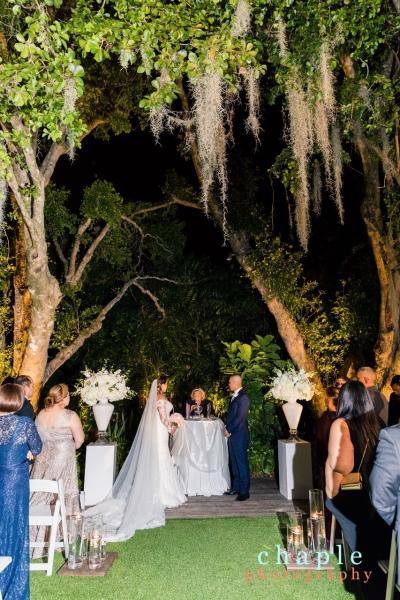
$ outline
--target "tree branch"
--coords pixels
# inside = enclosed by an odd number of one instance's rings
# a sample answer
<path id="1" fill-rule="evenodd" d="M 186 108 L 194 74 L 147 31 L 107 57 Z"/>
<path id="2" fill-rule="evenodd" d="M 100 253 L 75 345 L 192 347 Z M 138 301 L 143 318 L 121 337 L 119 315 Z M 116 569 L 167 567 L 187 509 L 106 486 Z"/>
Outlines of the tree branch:
<path id="1" fill-rule="evenodd" d="M 59 243 L 56 239 L 52 239 L 58 256 L 61 262 L 63 263 L 64 267 L 64 274 L 65 278 L 67 277 L 68 269 L 68 262 Z"/>
<path id="2" fill-rule="evenodd" d="M 197 203 L 181 199 L 175 196 L 172 196 L 172 200 L 168 202 L 162 203 L 158 205 L 153 206 L 137 210 L 133 214 L 133 216 L 154 212 L 161 209 L 169 207 L 175 205 L 181 205 L 189 208 L 193 208 L 198 210 L 202 210 L 200 205 L 197 204 Z M 129 222 L 129 218 L 124 216 L 123 219 Z"/>
<path id="3" fill-rule="evenodd" d="M 93 241 L 86 252 L 81 261 L 78 267 L 71 277 L 67 277 L 67 281 L 70 285 L 75 286 L 80 280 L 85 269 L 92 259 L 95 251 L 98 246 L 110 230 L 111 229 L 111 225 L 107 223 Z"/>
<path id="4" fill-rule="evenodd" d="M 144 294 L 150 297 L 159 312 L 165 317 L 165 311 L 159 302 L 159 298 L 138 282 L 149 279 L 174 283 L 174 281 L 167 278 L 161 278 L 154 276 L 139 276 L 130 280 L 122 287 L 120 291 L 99 313 L 92 323 L 81 332 L 72 343 L 65 348 L 59 351 L 53 359 L 46 366 L 43 383 L 44 383 L 70 358 L 84 345 L 85 341 L 102 329 L 103 322 L 107 315 L 112 309 L 123 297 L 128 290 L 133 286 L 137 287 Z"/>
<path id="5" fill-rule="evenodd" d="M 32 137 L 27 127 L 24 126 L 22 122 L 18 117 L 15 116 L 11 118 L 11 123 L 13 127 L 17 132 L 22 133 L 26 136 L 29 141 L 29 143 L 21 145 L 22 151 L 33 182 L 39 190 L 42 188 L 44 180 L 39 168 L 38 164 L 36 160 L 36 156 L 32 144 Z"/>
<path id="6" fill-rule="evenodd" d="M 400 187 L 400 174 L 394 162 L 390 158 L 386 152 L 385 152 L 371 141 L 367 139 L 365 139 L 367 145 L 381 160 L 384 167 L 384 170 L 389 172 L 391 176 L 395 179 Z"/>
<path id="7" fill-rule="evenodd" d="M 71 254 L 69 268 L 67 273 L 66 280 L 74 276 L 76 269 L 76 262 L 79 251 L 81 239 L 82 236 L 91 224 L 92 219 L 88 218 L 81 223 L 76 234 L 74 243 Z"/>
<path id="8" fill-rule="evenodd" d="M 44 159 L 40 168 L 40 171 L 44 180 L 44 185 L 47 186 L 54 172 L 54 170 L 60 157 L 68 152 L 69 148 L 65 143 L 65 135 L 64 133 L 62 141 L 53 143 Z M 87 129 L 80 139 L 81 141 L 87 137 L 92 131 L 101 125 L 105 124 L 109 121 L 103 118 L 98 118 L 88 124 Z"/>

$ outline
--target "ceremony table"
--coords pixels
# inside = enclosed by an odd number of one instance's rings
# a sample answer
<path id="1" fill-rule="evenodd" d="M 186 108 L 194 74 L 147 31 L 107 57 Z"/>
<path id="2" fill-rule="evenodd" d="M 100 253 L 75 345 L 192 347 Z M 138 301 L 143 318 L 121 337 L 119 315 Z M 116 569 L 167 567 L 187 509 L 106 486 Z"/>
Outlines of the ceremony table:
<path id="1" fill-rule="evenodd" d="M 224 423 L 219 419 L 214 417 L 208 418 L 199 418 L 186 419 L 184 423 L 176 432 L 171 452 L 174 461 L 177 467 L 179 476 L 184 486 L 186 494 L 190 496 L 201 495 L 206 496 L 221 495 L 230 488 L 230 478 L 228 462 L 228 452 L 227 441 L 224 435 Z"/>

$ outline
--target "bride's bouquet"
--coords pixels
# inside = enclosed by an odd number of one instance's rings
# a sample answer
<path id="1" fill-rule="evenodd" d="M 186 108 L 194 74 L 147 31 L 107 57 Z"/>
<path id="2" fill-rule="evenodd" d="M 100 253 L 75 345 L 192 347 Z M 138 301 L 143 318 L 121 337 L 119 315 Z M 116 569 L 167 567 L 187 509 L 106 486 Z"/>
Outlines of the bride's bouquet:
<path id="1" fill-rule="evenodd" d="M 169 418 L 169 422 L 177 427 L 182 427 L 185 423 L 185 421 L 183 417 L 180 413 L 172 413 Z"/>
<path id="2" fill-rule="evenodd" d="M 270 394 L 274 399 L 286 402 L 295 402 L 298 400 L 303 400 L 310 401 L 313 396 L 313 386 L 310 379 L 310 374 L 306 373 L 303 369 L 297 370 L 293 367 L 286 371 L 276 370 L 275 376 L 271 382 Z"/>
<path id="3" fill-rule="evenodd" d="M 90 406 L 94 406 L 99 402 L 113 402 L 121 400 L 125 398 L 131 393 L 126 383 L 126 376 L 119 370 L 111 371 L 103 367 L 100 371 L 95 372 L 88 369 L 82 372 L 83 376 L 75 390 L 75 394 L 80 395 L 83 402 Z"/>

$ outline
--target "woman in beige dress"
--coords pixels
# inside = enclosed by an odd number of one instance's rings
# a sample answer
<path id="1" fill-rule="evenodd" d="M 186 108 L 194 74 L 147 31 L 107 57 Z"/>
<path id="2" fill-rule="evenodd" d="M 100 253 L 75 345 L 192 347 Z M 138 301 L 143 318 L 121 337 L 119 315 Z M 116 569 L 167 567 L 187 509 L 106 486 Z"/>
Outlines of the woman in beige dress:
<path id="1" fill-rule="evenodd" d="M 49 392 L 45 399 L 45 407 L 37 416 L 35 423 L 43 445 L 42 451 L 35 461 L 31 473 L 31 479 L 63 480 L 63 484 L 67 511 L 72 498 L 78 494 L 78 487 L 76 451 L 84 441 L 84 433 L 79 416 L 73 411 L 67 408 L 70 400 L 69 390 L 67 384 L 58 384 L 50 388 Z M 51 504 L 54 500 L 53 494 L 37 492 L 31 495 L 30 506 L 41 504 Z M 40 541 L 45 533 L 45 527 L 30 527 L 30 533 L 31 541 Z M 42 549 L 35 549 L 34 558 L 42 554 Z"/>

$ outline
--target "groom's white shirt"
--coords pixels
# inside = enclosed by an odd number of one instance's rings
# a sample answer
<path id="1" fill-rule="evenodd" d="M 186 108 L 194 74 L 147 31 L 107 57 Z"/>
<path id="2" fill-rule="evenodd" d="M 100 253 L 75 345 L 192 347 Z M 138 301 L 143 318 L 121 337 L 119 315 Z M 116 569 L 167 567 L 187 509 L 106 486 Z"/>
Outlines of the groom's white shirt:
<path id="1" fill-rule="evenodd" d="M 241 387 L 235 391 L 232 396 L 230 402 L 232 402 L 237 396 L 242 389 L 242 387 Z"/>

